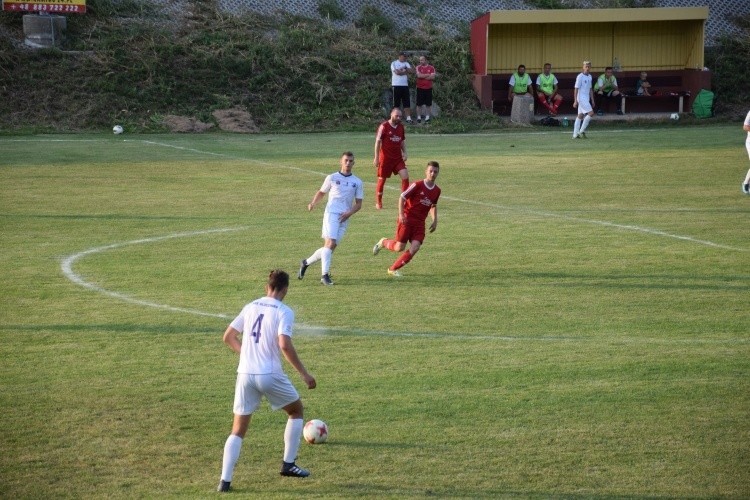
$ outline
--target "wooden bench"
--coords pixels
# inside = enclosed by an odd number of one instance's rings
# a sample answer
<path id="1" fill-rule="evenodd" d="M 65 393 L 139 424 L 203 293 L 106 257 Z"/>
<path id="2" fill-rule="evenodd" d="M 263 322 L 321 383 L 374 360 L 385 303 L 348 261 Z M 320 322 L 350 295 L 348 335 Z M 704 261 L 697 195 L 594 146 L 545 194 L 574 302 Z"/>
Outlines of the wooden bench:
<path id="1" fill-rule="evenodd" d="M 690 104 L 692 79 L 689 83 L 684 76 L 686 71 L 694 72 L 694 70 L 672 70 L 668 71 L 648 71 L 648 79 L 657 95 L 647 96 L 636 96 L 636 83 L 640 76 L 640 71 L 629 71 L 617 73 L 618 87 L 622 95 L 620 105 L 623 113 L 636 112 L 684 112 Z M 512 102 L 508 100 L 508 82 L 511 74 L 492 74 L 492 108 L 494 113 L 504 116 L 510 116 Z M 576 77 L 579 73 L 555 73 L 558 80 L 558 93 L 563 97 L 563 101 L 558 110 L 558 115 L 566 115 L 577 114 L 577 110 L 572 107 L 573 101 L 573 89 Z M 615 101 L 603 101 L 604 111 L 608 113 L 614 113 L 616 105 Z M 541 115 L 547 115 L 547 109 L 537 101 L 535 95 L 535 113 Z M 602 71 L 593 71 L 592 76 L 594 84 Z M 532 81 L 536 80 L 537 73 L 531 73 Z"/>

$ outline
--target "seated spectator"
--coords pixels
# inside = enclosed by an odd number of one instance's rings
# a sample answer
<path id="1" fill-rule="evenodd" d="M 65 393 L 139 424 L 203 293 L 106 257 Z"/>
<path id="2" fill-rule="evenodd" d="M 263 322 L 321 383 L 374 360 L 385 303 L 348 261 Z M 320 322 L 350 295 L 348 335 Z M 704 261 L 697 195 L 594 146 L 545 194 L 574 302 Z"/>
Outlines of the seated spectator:
<path id="1" fill-rule="evenodd" d="M 533 97 L 531 93 L 532 83 L 530 76 L 525 73 L 525 66 L 523 64 L 518 66 L 517 72 L 512 75 L 509 80 L 509 85 L 508 100 L 512 102 L 515 96 L 520 95 L 528 95 Z"/>
<path id="2" fill-rule="evenodd" d="M 636 95 L 643 95 L 648 96 L 652 95 L 651 86 L 647 79 L 647 72 L 641 72 L 640 77 L 637 81 L 636 86 Z"/>
<path id="3" fill-rule="evenodd" d="M 594 87 L 598 115 L 603 115 L 604 113 L 602 109 L 602 101 L 606 100 L 607 101 L 614 99 L 616 103 L 618 115 L 622 115 L 620 93 L 618 86 L 616 77 L 613 74 L 613 67 L 606 67 L 604 74 L 600 75 Z"/>
<path id="4" fill-rule="evenodd" d="M 548 110 L 549 114 L 553 116 L 557 115 L 557 111 L 562 101 L 562 97 L 558 92 L 558 80 L 551 71 L 551 63 L 545 63 L 543 67 L 543 73 L 539 74 L 536 79 L 537 95 L 538 101 Z"/>

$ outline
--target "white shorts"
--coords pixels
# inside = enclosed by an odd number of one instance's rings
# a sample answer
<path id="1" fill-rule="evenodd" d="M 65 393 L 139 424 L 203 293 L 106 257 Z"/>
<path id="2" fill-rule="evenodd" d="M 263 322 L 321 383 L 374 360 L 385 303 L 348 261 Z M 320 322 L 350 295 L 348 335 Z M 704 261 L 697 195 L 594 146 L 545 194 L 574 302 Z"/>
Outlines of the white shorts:
<path id="1" fill-rule="evenodd" d="M 325 212 L 323 220 L 322 233 L 322 238 L 327 239 L 333 239 L 338 243 L 343 237 L 347 229 L 349 220 L 348 219 L 343 223 L 339 221 L 340 213 L 335 213 Z"/>
<path id="2" fill-rule="evenodd" d="M 591 103 L 587 100 L 579 100 L 578 103 L 578 113 L 581 114 L 585 114 L 589 113 L 594 110 L 593 109 Z"/>
<path id="3" fill-rule="evenodd" d="M 285 373 L 256 375 L 239 373 L 237 377 L 233 410 L 235 415 L 248 415 L 254 413 L 260 405 L 262 397 L 266 396 L 273 410 L 277 410 L 299 399 L 299 394 Z"/>

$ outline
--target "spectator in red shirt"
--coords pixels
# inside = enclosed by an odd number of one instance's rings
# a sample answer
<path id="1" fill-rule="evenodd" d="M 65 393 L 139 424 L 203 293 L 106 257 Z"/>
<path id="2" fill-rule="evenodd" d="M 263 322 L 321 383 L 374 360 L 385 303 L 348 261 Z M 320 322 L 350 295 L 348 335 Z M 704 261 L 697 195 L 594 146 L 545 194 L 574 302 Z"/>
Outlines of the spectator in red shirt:
<path id="1" fill-rule="evenodd" d="M 421 123 L 421 116 L 424 115 L 424 120 L 425 124 L 429 122 L 431 117 L 430 113 L 433 98 L 432 94 L 433 82 L 436 76 L 435 68 L 429 63 L 425 55 L 419 57 L 419 64 L 416 69 L 416 99 L 417 123 Z"/>
<path id="2" fill-rule="evenodd" d="M 377 255 L 381 249 L 385 248 L 393 252 L 400 252 L 406 248 L 406 243 L 410 241 L 410 246 L 393 264 L 387 271 L 390 276 L 401 277 L 399 269 L 408 263 L 419 250 L 425 237 L 425 222 L 428 215 L 433 219 L 428 231 L 435 232 L 438 223 L 437 210 L 437 204 L 441 191 L 435 182 L 439 172 L 439 163 L 435 161 L 429 161 L 425 171 L 425 178 L 410 185 L 401 195 L 399 201 L 399 213 L 395 239 L 381 238 L 375 245 L 373 249 L 373 255 Z"/>
<path id="3" fill-rule="evenodd" d="M 382 197 L 386 179 L 397 173 L 401 178 L 401 188 L 403 192 L 409 185 L 409 178 L 406 166 L 407 155 L 405 143 L 405 130 L 401 121 L 403 113 L 397 106 L 391 110 L 390 119 L 380 124 L 377 130 L 374 151 L 374 165 L 377 170 L 376 199 L 376 209 L 382 209 Z"/>

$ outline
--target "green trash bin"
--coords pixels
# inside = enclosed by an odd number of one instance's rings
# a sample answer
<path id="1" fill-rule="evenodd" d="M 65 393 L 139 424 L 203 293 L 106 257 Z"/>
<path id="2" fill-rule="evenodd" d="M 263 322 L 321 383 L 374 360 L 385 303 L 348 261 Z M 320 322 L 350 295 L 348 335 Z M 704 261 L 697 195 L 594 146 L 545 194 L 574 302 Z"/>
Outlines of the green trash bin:
<path id="1" fill-rule="evenodd" d="M 693 101 L 692 110 L 693 114 L 698 118 L 707 118 L 713 116 L 713 109 L 714 93 L 705 89 L 701 89 Z"/>

